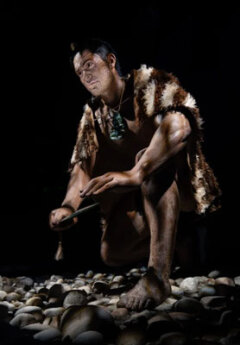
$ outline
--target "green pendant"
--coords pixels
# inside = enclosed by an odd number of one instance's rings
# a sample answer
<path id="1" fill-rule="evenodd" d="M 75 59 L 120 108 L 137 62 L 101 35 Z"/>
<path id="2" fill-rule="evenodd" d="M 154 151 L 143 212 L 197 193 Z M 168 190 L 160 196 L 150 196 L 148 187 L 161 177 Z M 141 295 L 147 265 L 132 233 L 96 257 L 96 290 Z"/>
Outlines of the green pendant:
<path id="1" fill-rule="evenodd" d="M 126 126 L 124 122 L 124 120 L 121 115 L 121 114 L 117 112 L 118 113 L 113 113 L 112 122 L 112 128 L 110 132 L 110 139 L 113 140 L 117 140 L 122 138 L 125 132 Z"/>

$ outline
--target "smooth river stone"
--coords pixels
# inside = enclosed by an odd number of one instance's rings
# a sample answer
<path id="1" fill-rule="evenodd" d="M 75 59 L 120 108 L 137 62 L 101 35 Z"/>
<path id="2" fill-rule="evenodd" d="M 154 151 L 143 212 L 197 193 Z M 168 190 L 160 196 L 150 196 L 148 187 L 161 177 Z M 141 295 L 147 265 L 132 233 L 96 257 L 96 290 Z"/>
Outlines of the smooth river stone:
<path id="1" fill-rule="evenodd" d="M 215 279 L 215 285 L 222 284 L 234 287 L 235 285 L 234 280 L 230 278 L 226 277 L 217 277 L 219 278 Z"/>
<path id="2" fill-rule="evenodd" d="M 165 301 L 156 307 L 155 306 L 155 310 L 160 311 L 168 311 L 172 310 L 173 307 L 177 301 L 177 299 L 169 297 L 165 300 Z"/>
<path id="3" fill-rule="evenodd" d="M 102 280 L 104 278 L 104 274 L 102 273 L 97 273 L 93 276 L 93 280 Z"/>
<path id="4" fill-rule="evenodd" d="M 6 301 L 2 301 L 1 303 L 0 301 L 0 307 L 2 305 L 7 307 L 8 309 L 8 311 L 14 311 L 15 310 L 15 306 L 13 304 Z"/>
<path id="5" fill-rule="evenodd" d="M 148 339 L 152 340 L 156 339 L 162 334 L 171 332 L 175 332 L 180 330 L 180 326 L 165 312 L 160 312 L 148 320 L 148 325 L 147 334 Z"/>
<path id="6" fill-rule="evenodd" d="M 76 290 L 70 290 L 66 295 L 63 302 L 63 307 L 66 308 L 73 305 L 80 305 L 78 306 L 86 305 L 88 301 L 87 300 L 87 294 L 83 289 L 82 291 Z"/>
<path id="7" fill-rule="evenodd" d="M 216 278 L 220 276 L 221 272 L 218 270 L 215 270 L 211 271 L 208 275 L 209 278 Z"/>
<path id="8" fill-rule="evenodd" d="M 187 340 L 187 338 L 183 333 L 179 332 L 171 332 L 169 333 L 163 334 L 158 341 L 157 344 L 162 345 L 185 345 L 189 344 Z"/>
<path id="9" fill-rule="evenodd" d="M 211 308 L 226 307 L 226 298 L 223 296 L 204 296 L 206 297 L 202 297 L 200 301 L 205 307 Z"/>
<path id="10" fill-rule="evenodd" d="M 202 304 L 197 300 L 193 298 L 188 297 L 184 297 L 178 301 L 174 304 L 174 311 L 185 312 L 192 314 L 200 315 L 204 310 L 204 308 Z"/>
<path id="11" fill-rule="evenodd" d="M 173 285 L 171 286 L 172 292 L 171 290 L 171 295 L 175 297 L 179 297 L 178 298 L 183 296 L 184 294 L 183 288 L 182 290 L 180 287 Z"/>
<path id="12" fill-rule="evenodd" d="M 26 306 L 21 308 L 16 311 L 15 316 L 20 314 L 23 313 L 27 313 L 32 314 L 35 318 L 36 321 L 41 322 L 43 321 L 43 316 L 42 309 L 40 307 L 36 306 Z"/>
<path id="13" fill-rule="evenodd" d="M 36 319 L 35 318 L 32 314 L 26 313 L 22 313 L 17 315 L 10 321 L 10 325 L 18 327 L 23 327 L 30 324 L 35 323 L 36 323 Z"/>
<path id="14" fill-rule="evenodd" d="M 179 288 L 183 290 L 184 292 L 189 293 L 194 293 L 198 291 L 198 282 L 199 282 L 198 278 L 194 277 L 188 277 L 190 278 L 186 278 L 180 283 Z"/>
<path id="15" fill-rule="evenodd" d="M 240 276 L 236 276 L 235 278 L 234 276 L 234 281 L 235 285 L 240 286 Z"/>
<path id="16" fill-rule="evenodd" d="M 112 282 L 116 283 L 120 283 L 119 284 L 125 281 L 126 280 L 124 276 L 120 275 L 115 276 L 112 280 Z"/>
<path id="17" fill-rule="evenodd" d="M 87 331 L 80 334 L 74 339 L 73 344 L 86 345 L 102 345 L 104 344 L 103 340 L 103 336 L 100 332 L 89 330 L 91 331 Z"/>
<path id="18" fill-rule="evenodd" d="M 0 301 L 3 301 L 7 295 L 7 293 L 5 291 L 1 290 L 0 291 Z"/>
<path id="19" fill-rule="evenodd" d="M 128 327 L 120 331 L 117 337 L 115 344 L 118 345 L 145 345 L 146 343 L 146 334 L 145 329 L 141 328 L 143 327 L 133 326 L 128 326 Z"/>
<path id="20" fill-rule="evenodd" d="M 39 323 L 33 323 L 23 327 L 23 328 L 21 329 L 30 331 L 34 333 L 39 332 L 43 330 L 45 330 L 50 328 L 48 325 L 44 325 L 44 324 L 37 322 Z"/>
<path id="21" fill-rule="evenodd" d="M 28 299 L 25 304 L 27 306 L 36 306 L 43 307 L 43 302 L 41 298 L 39 297 L 32 297 Z"/>
<path id="22" fill-rule="evenodd" d="M 66 309 L 61 318 L 60 327 L 64 340 L 68 336 L 73 340 L 81 333 L 86 331 L 93 330 L 97 331 L 103 334 L 107 338 L 113 336 L 116 332 L 116 326 L 113 318 L 111 314 L 102 308 L 97 306 L 87 305 L 89 306 L 73 306 Z"/>
<path id="23" fill-rule="evenodd" d="M 61 333 L 58 329 L 54 328 L 48 328 L 50 329 L 46 329 L 34 334 L 33 338 L 39 341 L 46 342 L 54 342 L 61 339 Z"/>
<path id="24" fill-rule="evenodd" d="M 24 276 L 20 276 L 15 279 L 15 283 L 17 287 L 22 287 L 27 291 L 31 289 L 33 287 L 34 283 L 33 279 L 29 277 Z"/>
<path id="25" fill-rule="evenodd" d="M 15 301 L 19 301 L 21 299 L 21 295 L 17 293 L 13 292 L 10 293 L 6 295 L 8 296 L 5 297 L 5 301 L 6 300 L 9 302 Z"/>
<path id="26" fill-rule="evenodd" d="M 54 284 L 54 286 L 53 284 L 49 290 L 49 298 L 55 297 L 57 298 L 61 298 L 64 292 L 64 289 L 62 285 L 60 284 Z"/>
<path id="27" fill-rule="evenodd" d="M 216 294 L 216 289 L 212 286 L 202 286 L 199 290 L 199 296 L 201 297 L 208 296 L 212 296 Z"/>
<path id="28" fill-rule="evenodd" d="M 63 307 L 58 307 L 56 308 L 49 308 L 44 310 L 43 313 L 46 317 L 52 317 L 62 315 L 65 310 Z"/>
<path id="29" fill-rule="evenodd" d="M 98 293 L 102 293 L 106 294 L 109 290 L 110 288 L 108 284 L 108 283 L 98 280 L 100 281 L 95 281 L 92 288 L 93 288 L 93 291 Z"/>

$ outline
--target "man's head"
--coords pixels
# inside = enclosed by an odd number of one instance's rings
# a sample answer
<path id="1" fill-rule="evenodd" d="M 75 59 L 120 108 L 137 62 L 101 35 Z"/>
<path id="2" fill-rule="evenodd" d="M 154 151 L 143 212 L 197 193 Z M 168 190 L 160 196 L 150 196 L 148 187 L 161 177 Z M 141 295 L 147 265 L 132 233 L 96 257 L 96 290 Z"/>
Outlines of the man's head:
<path id="1" fill-rule="evenodd" d="M 94 96 L 100 96 L 105 94 L 109 89 L 115 78 L 121 76 L 121 72 L 119 63 L 115 52 L 109 43 L 96 39 L 91 39 L 80 44 L 76 43 L 71 44 L 72 54 L 72 60 L 74 69 L 84 87 Z"/>

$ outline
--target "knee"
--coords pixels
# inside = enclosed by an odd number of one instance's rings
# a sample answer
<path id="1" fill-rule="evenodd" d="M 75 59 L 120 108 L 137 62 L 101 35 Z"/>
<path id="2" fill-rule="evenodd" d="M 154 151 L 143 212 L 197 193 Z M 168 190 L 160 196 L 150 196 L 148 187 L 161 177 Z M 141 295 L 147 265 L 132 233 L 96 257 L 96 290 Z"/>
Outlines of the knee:
<path id="1" fill-rule="evenodd" d="M 120 266 L 119 262 L 118 262 L 114 259 L 108 244 L 107 242 L 103 241 L 101 244 L 100 254 L 101 256 L 102 261 L 108 266 L 115 267 Z"/>

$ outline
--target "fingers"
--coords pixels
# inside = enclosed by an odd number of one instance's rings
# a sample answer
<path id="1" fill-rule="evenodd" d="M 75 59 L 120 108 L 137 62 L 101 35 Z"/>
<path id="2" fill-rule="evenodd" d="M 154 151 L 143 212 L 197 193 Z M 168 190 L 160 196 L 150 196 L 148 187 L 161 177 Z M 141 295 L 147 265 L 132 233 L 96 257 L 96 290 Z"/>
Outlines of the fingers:
<path id="1" fill-rule="evenodd" d="M 98 194 L 100 189 L 106 184 L 114 179 L 110 176 L 101 176 L 103 177 L 98 177 L 91 180 L 84 189 L 84 190 L 81 191 L 80 194 L 81 197 L 88 196 L 92 194 Z"/>

